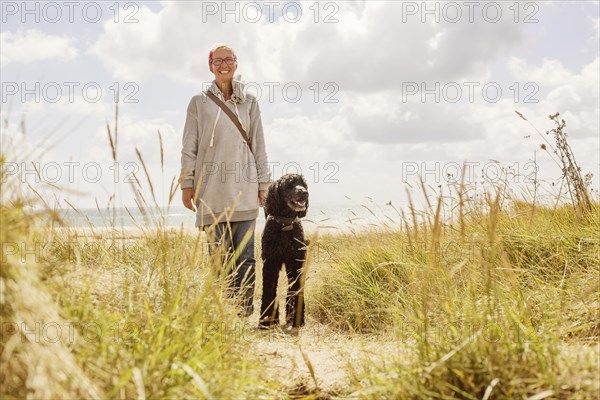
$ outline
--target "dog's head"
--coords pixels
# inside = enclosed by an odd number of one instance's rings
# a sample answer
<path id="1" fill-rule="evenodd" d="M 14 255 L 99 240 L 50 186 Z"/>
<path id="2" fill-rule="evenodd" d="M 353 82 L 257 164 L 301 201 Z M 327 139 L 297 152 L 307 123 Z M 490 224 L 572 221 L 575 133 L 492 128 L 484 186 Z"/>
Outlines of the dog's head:
<path id="1" fill-rule="evenodd" d="M 286 174 L 271 184 L 267 193 L 265 211 L 267 215 L 280 216 L 296 216 L 300 218 L 306 216 L 309 203 L 308 187 L 306 181 L 302 175 L 294 174 Z"/>

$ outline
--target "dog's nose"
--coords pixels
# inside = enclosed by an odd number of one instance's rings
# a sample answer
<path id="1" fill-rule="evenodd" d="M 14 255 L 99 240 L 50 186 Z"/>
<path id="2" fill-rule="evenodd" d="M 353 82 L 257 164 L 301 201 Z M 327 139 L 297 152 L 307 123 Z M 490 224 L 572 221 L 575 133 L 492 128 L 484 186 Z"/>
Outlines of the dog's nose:
<path id="1" fill-rule="evenodd" d="M 297 186 L 296 187 L 296 192 L 300 194 L 306 194 L 308 193 L 306 189 L 306 188 L 302 187 L 304 186 L 299 185 Z"/>

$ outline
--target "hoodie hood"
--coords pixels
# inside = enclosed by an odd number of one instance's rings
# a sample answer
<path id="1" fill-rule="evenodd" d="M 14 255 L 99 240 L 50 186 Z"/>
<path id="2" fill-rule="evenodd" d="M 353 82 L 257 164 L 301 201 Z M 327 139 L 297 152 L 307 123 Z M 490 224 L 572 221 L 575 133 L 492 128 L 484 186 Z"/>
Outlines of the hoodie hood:
<path id="1" fill-rule="evenodd" d="M 233 93 L 231 97 L 232 101 L 237 104 L 242 103 L 246 101 L 246 93 L 245 83 L 241 79 L 241 74 L 233 77 L 232 83 L 233 89 Z M 224 97 L 222 93 L 216 83 L 216 80 L 214 80 L 208 90 L 210 90 L 214 94 L 224 101 Z"/>

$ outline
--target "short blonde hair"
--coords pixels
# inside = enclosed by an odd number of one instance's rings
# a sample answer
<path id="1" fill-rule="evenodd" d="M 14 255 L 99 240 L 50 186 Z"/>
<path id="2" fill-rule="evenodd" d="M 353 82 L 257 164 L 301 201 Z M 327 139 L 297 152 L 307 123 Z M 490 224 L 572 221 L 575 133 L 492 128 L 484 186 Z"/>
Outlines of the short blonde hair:
<path id="1" fill-rule="evenodd" d="M 213 72 L 212 63 L 213 58 L 213 54 L 216 50 L 221 49 L 226 49 L 231 51 L 234 55 L 234 57 L 236 57 L 236 53 L 234 49 L 224 43 L 216 43 L 212 48 L 209 53 L 208 62 L 210 71 Z"/>
<path id="2" fill-rule="evenodd" d="M 215 52 L 217 50 L 222 48 L 232 51 L 236 56 L 236 53 L 234 49 L 228 45 L 224 43 L 217 43 L 211 48 L 210 52 L 211 54 Z"/>

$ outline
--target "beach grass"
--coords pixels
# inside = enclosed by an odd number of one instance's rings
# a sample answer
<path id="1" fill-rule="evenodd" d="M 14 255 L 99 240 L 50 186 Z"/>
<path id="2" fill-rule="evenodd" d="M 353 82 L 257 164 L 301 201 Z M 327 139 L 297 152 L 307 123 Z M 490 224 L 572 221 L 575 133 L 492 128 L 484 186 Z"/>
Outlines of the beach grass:
<path id="1" fill-rule="evenodd" d="M 411 358 L 403 354 L 384 365 L 366 360 L 362 365 L 363 371 L 354 382 L 360 398 L 530 398 L 595 398 L 599 389 L 598 340 L 600 332 L 599 305 L 600 206 L 596 203 L 592 212 L 578 217 L 572 207 L 564 206 L 557 209 L 527 207 L 520 202 L 504 211 L 498 210 L 498 200 L 490 199 L 484 219 L 466 222 L 464 232 L 434 220 L 431 225 L 422 222 L 404 232 L 382 231 L 353 236 L 327 238 L 336 250 L 336 260 L 321 271 L 309 297 L 312 302 L 311 315 L 320 321 L 352 335 L 381 333 L 400 347 L 408 347 L 412 352 Z"/>
<path id="2" fill-rule="evenodd" d="M 423 187 L 424 207 L 399 210 L 397 220 L 383 227 L 332 234 L 311 233 L 306 270 L 307 333 L 320 329 L 310 349 L 305 339 L 256 330 L 257 312 L 249 319 L 239 318 L 237 301 L 229 296 L 225 269 L 234 267 L 208 254 L 204 233 L 136 220 L 141 229 L 125 230 L 120 227 L 75 229 L 65 225 L 56 209 L 44 204 L 43 197 L 6 175 L 2 167 L 0 306 L 2 325 L 0 344 L 0 395 L 4 398 L 195 398 L 218 399 L 259 398 L 431 398 L 495 399 L 596 398 L 600 390 L 599 343 L 600 203 L 591 200 L 580 205 L 570 200 L 585 197 L 579 184 L 577 197 L 525 201 L 500 184 L 474 198 L 465 198 L 465 186 L 459 186 L 449 204 L 447 196 L 432 197 Z M 157 201 L 148 175 L 148 190 L 136 186 L 140 210 Z M 259 305 L 261 264 L 258 260 L 255 308 Z M 177 196 L 177 185 L 171 185 L 170 201 Z M 364 342 L 376 343 L 365 352 Z M 114 147 L 118 136 L 109 132 Z M 298 356 L 285 359 L 288 350 Z M 327 373 L 319 366 L 329 363 Z"/>
<path id="3" fill-rule="evenodd" d="M 567 205 L 554 209 L 518 203 L 499 211 L 497 199 L 490 198 L 479 218 L 465 222 L 464 231 L 441 221 L 409 223 L 403 231 L 386 229 L 349 234 L 313 236 L 307 294 L 309 326 L 312 320 L 352 340 L 374 334 L 402 350 L 402 356 L 380 365 L 366 357 L 352 367 L 351 380 L 338 395 L 356 394 L 359 398 L 529 398 L 592 398 L 598 391 L 598 337 L 600 329 L 598 314 L 599 205 L 582 217 Z M 262 340 L 261 333 L 242 333 L 253 326 L 237 317 L 235 304 L 228 299 L 222 278 L 206 253 L 203 234 L 168 228 L 149 229 L 136 235 L 114 235 L 110 229 L 95 235 L 82 235 L 80 230 L 47 228 L 38 219 L 52 220 L 52 214 L 28 213 L 20 204 L 2 208 L 2 238 L 2 364 L 3 397 L 88 398 L 244 398 L 286 396 L 298 389 L 285 388 L 266 376 L 251 346 Z M 314 392 L 299 392 L 311 397 Z"/>

